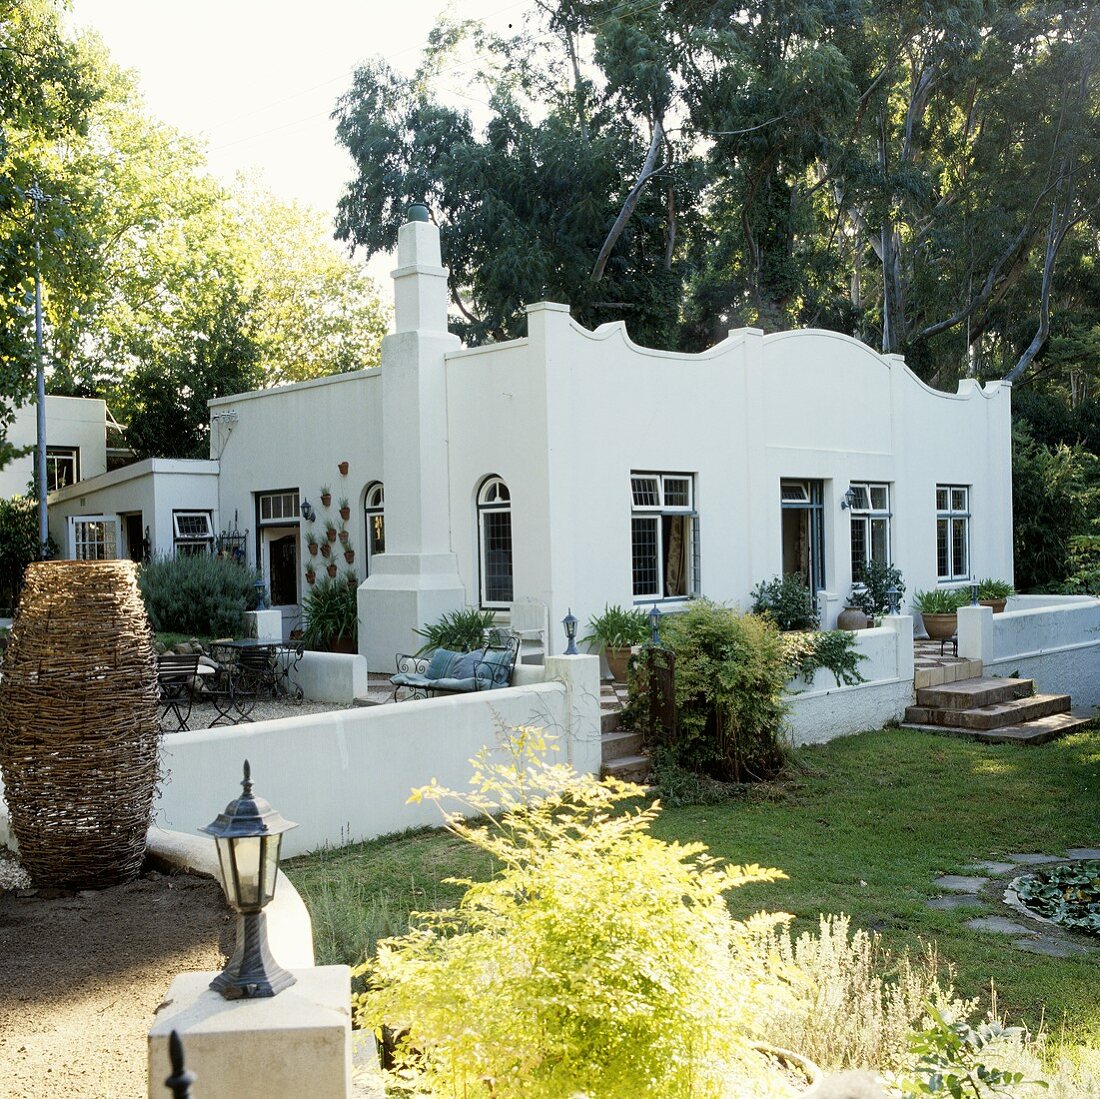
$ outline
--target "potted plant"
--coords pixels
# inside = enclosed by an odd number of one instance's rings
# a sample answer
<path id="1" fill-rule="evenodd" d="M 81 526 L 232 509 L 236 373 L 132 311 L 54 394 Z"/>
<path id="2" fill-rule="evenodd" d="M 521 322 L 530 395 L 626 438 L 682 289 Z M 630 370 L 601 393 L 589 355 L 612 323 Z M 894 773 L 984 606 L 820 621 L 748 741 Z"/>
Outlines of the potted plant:
<path id="1" fill-rule="evenodd" d="M 318 539 L 316 533 L 311 529 L 306 536 L 307 545 L 311 556 L 316 556 L 318 552 Z"/>
<path id="2" fill-rule="evenodd" d="M 337 575 L 338 567 L 334 561 L 330 561 L 327 567 L 327 572 L 329 577 L 334 579 Z"/>
<path id="3" fill-rule="evenodd" d="M 340 500 L 339 513 L 342 520 L 346 522 L 350 519 L 351 510 L 348 498 L 342 497 Z"/>
<path id="4" fill-rule="evenodd" d="M 338 463 L 338 471 L 341 476 L 346 476 L 348 472 L 349 468 L 349 462 L 345 460 Z"/>
<path id="5" fill-rule="evenodd" d="M 647 613 L 640 609 L 627 609 L 617 605 L 605 605 L 604 612 L 591 618 L 588 623 L 589 634 L 582 639 L 582 643 L 594 645 L 596 651 L 604 654 L 613 679 L 618 682 L 626 682 L 631 648 L 645 643 L 651 638 Z"/>
<path id="6" fill-rule="evenodd" d="M 332 497 L 330 487 L 324 484 L 321 489 L 321 493 L 320 493 L 322 505 L 326 508 L 330 506 Z"/>
<path id="7" fill-rule="evenodd" d="M 307 566 L 305 575 L 308 584 L 313 585 L 315 581 L 316 577 L 315 565 L 312 559 Z"/>
<path id="8" fill-rule="evenodd" d="M 943 640 L 954 636 L 957 630 L 957 610 L 968 601 L 967 593 L 960 589 L 934 589 L 930 591 L 920 591 L 914 594 L 914 608 L 921 614 L 925 629 L 930 639 Z"/>
<path id="9" fill-rule="evenodd" d="M 349 532 L 346 527 L 341 526 L 338 533 L 339 539 L 342 545 L 347 545 L 349 538 Z"/>
<path id="10" fill-rule="evenodd" d="M 331 553 L 331 548 L 329 543 L 326 541 L 320 544 L 320 552 L 323 557 L 327 559 Z"/>
<path id="11" fill-rule="evenodd" d="M 839 614 L 836 623 L 837 629 L 848 631 L 861 630 L 873 625 L 873 617 L 862 608 L 867 596 L 866 586 L 861 583 L 856 583 L 852 587 L 844 608 Z"/>
<path id="12" fill-rule="evenodd" d="M 346 563 L 350 565 L 354 562 L 355 552 L 349 545 L 345 550 L 344 555 Z"/>
<path id="13" fill-rule="evenodd" d="M 992 578 L 986 578 L 978 581 L 978 600 L 979 604 L 991 607 L 994 614 L 1003 613 L 1009 597 L 1015 594 L 1014 588 L 1008 582 Z"/>
<path id="14" fill-rule="evenodd" d="M 326 536 L 329 543 L 335 543 L 337 536 L 337 529 L 335 523 L 330 520 L 326 520 L 325 526 L 326 530 Z"/>
<path id="15" fill-rule="evenodd" d="M 901 570 L 894 566 L 875 561 L 868 561 L 860 568 L 856 577 L 858 584 L 853 586 L 852 596 L 858 599 L 856 605 L 870 618 L 888 613 L 889 609 L 889 593 L 891 588 L 896 590 L 897 606 L 900 606 L 906 587 Z"/>
<path id="16" fill-rule="evenodd" d="M 355 590 L 344 583 L 323 580 L 307 593 L 303 601 L 303 614 L 305 625 L 302 638 L 313 649 L 344 652 L 355 652 L 357 641 L 357 599 Z"/>
<path id="17" fill-rule="evenodd" d="M 359 582 L 356 570 L 350 569 L 345 572 L 345 582 L 350 589 L 357 589 Z"/>

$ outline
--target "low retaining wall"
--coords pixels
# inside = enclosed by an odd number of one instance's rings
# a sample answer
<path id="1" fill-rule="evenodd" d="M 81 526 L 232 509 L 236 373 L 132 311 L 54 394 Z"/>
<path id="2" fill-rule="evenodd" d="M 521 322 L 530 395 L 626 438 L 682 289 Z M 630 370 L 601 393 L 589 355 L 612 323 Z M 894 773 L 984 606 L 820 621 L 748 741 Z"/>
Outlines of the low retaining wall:
<path id="1" fill-rule="evenodd" d="M 409 792 L 433 779 L 462 790 L 469 781 L 469 760 L 484 746 L 498 744 L 502 729 L 516 725 L 537 725 L 558 738 L 558 757 L 582 772 L 597 773 L 601 762 L 598 662 L 594 656 L 550 657 L 546 663 L 547 682 L 472 694 L 353 709 L 174 734 L 163 739 L 162 758 L 167 775 L 155 806 L 156 822 L 164 828 L 189 833 L 208 823 L 237 793 L 243 759 L 250 761 L 257 791 L 289 819 L 300 824 L 284 836 L 283 851 L 288 856 L 440 822 L 438 809 L 432 804 L 407 805 Z"/>
<path id="2" fill-rule="evenodd" d="M 856 651 L 864 656 L 857 667 L 865 682 L 849 686 L 838 686 L 834 675 L 826 669 L 817 669 L 810 684 L 795 678 L 788 686 L 788 729 L 795 745 L 825 742 L 839 736 L 880 728 L 889 721 L 899 719 L 913 699 L 913 618 L 899 615 L 884 618 L 882 627 L 854 632 Z"/>
<path id="3" fill-rule="evenodd" d="M 1100 600 L 1088 596 L 1026 596 L 1013 598 L 1005 612 L 995 616 L 988 607 L 962 607 L 958 615 L 959 655 L 982 660 L 986 675 L 1017 675 L 1035 680 L 1037 690 L 1045 694 L 1063 693 L 1071 695 L 1074 712 L 1087 714 L 1100 704 Z"/>
<path id="4" fill-rule="evenodd" d="M 367 695 L 368 669 L 366 658 L 360 655 L 305 651 L 290 677 L 294 683 L 302 688 L 305 698 L 311 701 L 348 703 Z"/>

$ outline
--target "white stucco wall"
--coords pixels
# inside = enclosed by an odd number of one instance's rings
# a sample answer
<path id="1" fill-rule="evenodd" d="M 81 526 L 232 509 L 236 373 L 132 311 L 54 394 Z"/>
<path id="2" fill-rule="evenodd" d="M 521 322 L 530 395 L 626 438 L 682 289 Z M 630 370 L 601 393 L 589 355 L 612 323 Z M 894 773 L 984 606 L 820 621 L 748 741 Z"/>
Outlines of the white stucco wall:
<path id="1" fill-rule="evenodd" d="M 106 406 L 103 400 L 46 395 L 46 431 L 48 447 L 79 448 L 79 474 L 82 479 L 94 477 L 106 471 Z M 0 498 L 26 494 L 28 485 L 33 475 L 33 454 L 27 454 L 0 469 Z M 6 434 L 8 441 L 17 447 L 34 446 L 37 438 L 36 403 L 31 401 L 17 410 L 12 424 Z"/>
<path id="2" fill-rule="evenodd" d="M 125 543 L 123 515 L 141 513 L 141 530 L 148 527 L 151 546 L 155 554 L 170 555 L 174 552 L 173 512 L 177 510 L 211 511 L 215 534 L 219 530 L 218 483 L 218 463 L 213 461 L 151 458 L 112 471 L 51 493 L 49 499 L 49 523 L 51 535 L 57 542 L 64 557 L 70 554 L 69 517 L 106 515 L 119 523 L 119 556 L 127 557 L 130 547 Z"/>

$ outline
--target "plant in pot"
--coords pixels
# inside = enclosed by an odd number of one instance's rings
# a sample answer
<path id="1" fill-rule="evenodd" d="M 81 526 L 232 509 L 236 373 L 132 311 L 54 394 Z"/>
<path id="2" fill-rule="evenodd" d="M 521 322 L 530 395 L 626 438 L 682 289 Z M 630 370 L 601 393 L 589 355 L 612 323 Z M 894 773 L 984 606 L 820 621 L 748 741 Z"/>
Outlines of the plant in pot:
<path id="1" fill-rule="evenodd" d="M 349 544 L 345 549 L 344 556 L 346 563 L 350 565 L 354 562 L 355 552 Z"/>
<path id="2" fill-rule="evenodd" d="M 326 485 L 322 486 L 320 494 L 322 505 L 327 509 L 331 504 L 331 499 L 332 499 L 330 487 Z"/>
<path id="3" fill-rule="evenodd" d="M 1003 612 L 1009 597 L 1015 594 L 1015 590 L 1008 582 L 992 578 L 986 578 L 978 581 L 978 601 L 980 605 L 990 606 L 995 614 Z"/>
<path id="4" fill-rule="evenodd" d="M 349 532 L 346 527 L 341 526 L 338 533 L 339 539 L 342 545 L 347 545 L 349 538 Z"/>
<path id="5" fill-rule="evenodd" d="M 337 575 L 338 571 L 338 566 L 334 561 L 330 561 L 327 567 L 327 572 L 329 577 L 334 579 Z"/>
<path id="6" fill-rule="evenodd" d="M 618 682 L 627 682 L 628 665 L 632 647 L 646 643 L 651 635 L 647 613 L 640 609 L 626 609 L 619 605 L 605 605 L 604 612 L 589 619 L 588 626 L 589 632 L 582 640 L 604 655 L 613 679 Z"/>
<path id="7" fill-rule="evenodd" d="M 306 595 L 303 601 L 303 613 L 305 624 L 303 639 L 311 648 L 332 651 L 355 652 L 357 644 L 357 598 L 355 590 L 343 582 L 321 580 Z"/>
<path id="8" fill-rule="evenodd" d="M 418 651 L 416 656 L 440 648 L 460 652 L 471 652 L 484 646 L 485 632 L 493 628 L 496 612 L 474 608 L 462 608 L 442 615 L 437 621 L 413 632 L 427 640 Z"/>
<path id="9" fill-rule="evenodd" d="M 928 591 L 917 591 L 914 596 L 913 607 L 921 614 L 925 629 L 930 639 L 943 640 L 955 635 L 957 628 L 957 612 L 959 607 L 966 604 L 969 599 L 967 592 L 961 589 L 935 589 Z"/>
<path id="10" fill-rule="evenodd" d="M 331 553 L 331 548 L 328 542 L 326 541 L 320 544 L 320 552 L 322 556 L 327 559 Z"/>
<path id="11" fill-rule="evenodd" d="M 862 590 L 859 594 L 859 601 L 856 605 L 870 618 L 888 613 L 889 608 L 889 592 L 892 587 L 897 591 L 898 606 L 900 606 L 906 588 L 902 571 L 895 566 L 875 561 L 869 561 L 862 566 L 855 578 Z M 853 595 L 856 595 L 856 585 L 853 585 Z"/>
<path id="12" fill-rule="evenodd" d="M 307 566 L 305 575 L 308 584 L 313 585 L 316 578 L 315 562 L 311 559 Z"/>
<path id="13" fill-rule="evenodd" d="M 325 526 L 326 532 L 326 537 L 329 543 L 335 543 L 337 536 L 337 529 L 335 523 L 331 520 L 326 520 Z"/>
<path id="14" fill-rule="evenodd" d="M 346 522 L 350 519 L 351 510 L 348 498 L 344 497 L 340 499 L 339 512 L 341 519 Z"/>
<path id="15" fill-rule="evenodd" d="M 306 540 L 310 555 L 315 557 L 317 555 L 319 542 L 316 533 L 311 529 L 306 536 Z"/>
<path id="16" fill-rule="evenodd" d="M 357 589 L 359 582 L 356 570 L 352 569 L 348 569 L 345 574 L 344 579 L 348 587 L 353 590 Z"/>

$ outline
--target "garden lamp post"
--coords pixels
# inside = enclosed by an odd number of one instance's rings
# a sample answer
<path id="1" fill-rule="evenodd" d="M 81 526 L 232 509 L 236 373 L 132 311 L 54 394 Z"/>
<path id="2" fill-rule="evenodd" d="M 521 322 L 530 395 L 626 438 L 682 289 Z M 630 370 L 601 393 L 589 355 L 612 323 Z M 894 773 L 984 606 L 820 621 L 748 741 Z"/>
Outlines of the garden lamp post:
<path id="1" fill-rule="evenodd" d="M 570 608 L 566 616 L 562 621 L 565 630 L 567 641 L 567 646 L 564 655 L 578 655 L 578 651 L 576 647 L 575 642 L 578 620 L 572 613 Z"/>
<path id="2" fill-rule="evenodd" d="M 44 367 L 43 312 L 41 286 L 41 248 L 39 236 L 38 219 L 40 207 L 51 200 L 35 182 L 26 192 L 34 207 L 35 241 L 35 279 L 34 283 L 36 368 L 36 452 L 37 462 L 36 481 L 38 497 L 39 543 L 38 558 L 44 560 L 48 554 L 47 476 L 46 405 Z"/>
<path id="3" fill-rule="evenodd" d="M 647 616 L 651 631 L 651 644 L 656 647 L 660 647 L 660 639 L 659 630 L 662 613 L 655 604 Z"/>
<path id="4" fill-rule="evenodd" d="M 971 606 L 978 606 L 979 592 L 979 584 L 973 581 L 970 587 L 971 597 Z"/>
<path id="5" fill-rule="evenodd" d="M 897 615 L 899 611 L 900 592 L 896 585 L 891 585 L 886 594 L 888 602 L 888 615 Z"/>
<path id="6" fill-rule="evenodd" d="M 225 893 L 229 904 L 238 914 L 237 939 L 235 951 L 227 966 L 211 983 L 210 987 L 227 999 L 274 996 L 296 982 L 296 978 L 280 966 L 271 955 L 267 939 L 264 908 L 273 898 L 277 878 L 281 834 L 297 825 L 286 820 L 263 799 L 253 794 L 248 760 L 244 762 L 243 792 L 213 822 L 200 830 L 215 837 Z"/>

